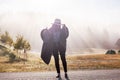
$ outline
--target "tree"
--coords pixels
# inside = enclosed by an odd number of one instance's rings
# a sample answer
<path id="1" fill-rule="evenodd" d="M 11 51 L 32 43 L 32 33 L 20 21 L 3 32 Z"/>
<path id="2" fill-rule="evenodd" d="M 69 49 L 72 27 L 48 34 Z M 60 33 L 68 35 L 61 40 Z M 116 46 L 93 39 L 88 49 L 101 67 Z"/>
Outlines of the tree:
<path id="1" fill-rule="evenodd" d="M 19 35 L 15 37 L 17 38 L 15 43 L 14 44 L 14 48 L 18 50 L 19 50 L 23 49 L 24 41 L 23 40 L 23 36 Z"/>
<path id="2" fill-rule="evenodd" d="M 17 51 L 18 54 L 18 50 L 24 50 L 24 57 L 28 58 L 27 57 L 27 55 L 26 51 L 31 49 L 30 43 L 26 40 L 22 37 L 24 36 L 19 35 L 15 38 L 17 38 L 15 44 L 14 42 L 14 47 Z"/>
<path id="3" fill-rule="evenodd" d="M 30 50 L 31 48 L 30 43 L 26 40 L 24 40 L 23 44 L 24 44 L 23 48 L 27 50 Z"/>
<path id="4" fill-rule="evenodd" d="M 3 34 L 1 34 L 0 39 L 1 42 L 6 45 L 6 44 L 10 46 L 12 46 L 13 42 L 13 40 L 7 31 Z"/>
<path id="5" fill-rule="evenodd" d="M 30 43 L 26 40 L 24 40 L 24 47 L 23 45 L 24 49 L 24 58 L 27 59 L 27 51 L 31 49 Z"/>

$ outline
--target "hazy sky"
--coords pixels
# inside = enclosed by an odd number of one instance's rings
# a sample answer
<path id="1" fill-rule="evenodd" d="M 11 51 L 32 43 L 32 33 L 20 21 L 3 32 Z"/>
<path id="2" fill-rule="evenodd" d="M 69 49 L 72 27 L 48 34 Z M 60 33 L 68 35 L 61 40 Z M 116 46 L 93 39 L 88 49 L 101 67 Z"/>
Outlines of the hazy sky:
<path id="1" fill-rule="evenodd" d="M 36 16 L 34 17 L 35 14 L 41 15 L 41 17 L 47 16 L 45 18 L 45 22 L 47 18 L 48 23 L 49 22 L 54 20 L 48 18 L 63 18 L 72 19 L 72 21 L 76 22 L 83 21 L 79 23 L 82 24 L 94 24 L 92 23 L 100 24 L 98 23 L 105 24 L 118 24 L 120 20 L 120 15 L 119 17 L 120 11 L 120 0 L 0 0 L 0 14 L 2 15 L 7 14 L 8 16 L 10 15 L 14 20 L 20 18 L 19 15 L 26 16 L 28 16 L 29 19 L 29 14 L 32 18 L 31 14 L 36 20 Z M 26 15 L 27 13 L 28 15 Z M 64 21 L 66 21 L 65 19 Z M 39 20 L 39 17 L 38 18 Z"/>
<path id="2" fill-rule="evenodd" d="M 91 44 L 90 44 L 92 40 L 92 42 L 93 46 L 90 47 L 100 47 L 102 42 L 103 45 L 108 38 L 110 42 L 111 44 L 109 45 L 115 44 L 111 42 L 114 42 L 119 38 L 120 34 L 119 29 L 120 31 L 120 0 L 0 0 L 0 23 L 1 31 L 4 30 L 8 30 L 14 38 L 17 35 L 15 34 L 20 34 L 24 35 L 26 39 L 28 39 L 31 43 L 33 47 L 33 50 L 40 50 L 41 49 L 41 45 L 42 43 L 39 35 L 41 30 L 46 27 L 50 27 L 53 22 L 55 18 L 59 18 L 63 21 L 61 22 L 64 23 L 69 27 L 70 32 L 70 36 L 68 39 L 68 48 L 70 48 L 78 46 L 78 48 L 86 47 L 86 44 L 89 48 Z M 97 43 L 94 43 L 95 40 L 97 40 Z M 79 43 L 81 45 L 78 45 L 78 41 Z M 83 43 L 84 41 L 84 45 Z"/>

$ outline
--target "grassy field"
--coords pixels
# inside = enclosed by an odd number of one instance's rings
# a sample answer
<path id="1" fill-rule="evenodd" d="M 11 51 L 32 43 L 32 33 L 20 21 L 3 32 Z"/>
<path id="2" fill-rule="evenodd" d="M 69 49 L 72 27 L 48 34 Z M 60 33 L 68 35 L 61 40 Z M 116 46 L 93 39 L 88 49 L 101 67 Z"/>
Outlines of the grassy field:
<path id="1" fill-rule="evenodd" d="M 120 68 L 120 55 L 116 54 L 117 55 L 112 55 L 98 54 L 95 54 L 91 55 L 67 55 L 68 70 L 76 70 L 91 69 L 114 69 L 118 68 L 116 69 Z M 49 65 L 47 65 L 43 62 L 39 56 L 40 55 L 29 54 L 28 58 L 25 62 L 25 60 L 23 60 L 23 56 L 22 54 L 20 55 L 21 57 L 18 61 L 18 59 L 15 61 L 11 63 L 10 61 L 9 63 L 9 59 L 8 56 L 0 56 L 0 72 L 23 72 L 38 71 L 54 71 L 55 69 L 53 57 L 52 57 L 51 61 Z M 63 68 L 61 64 L 62 64 L 60 60 L 61 69 L 63 70 Z"/>

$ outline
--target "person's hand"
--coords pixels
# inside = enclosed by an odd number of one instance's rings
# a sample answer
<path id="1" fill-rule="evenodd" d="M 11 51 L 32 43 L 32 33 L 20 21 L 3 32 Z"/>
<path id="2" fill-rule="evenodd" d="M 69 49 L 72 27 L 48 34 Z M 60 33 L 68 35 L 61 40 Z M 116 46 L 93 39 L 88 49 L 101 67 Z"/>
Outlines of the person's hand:
<path id="1" fill-rule="evenodd" d="M 63 24 L 63 28 L 64 27 L 67 25 Z"/>

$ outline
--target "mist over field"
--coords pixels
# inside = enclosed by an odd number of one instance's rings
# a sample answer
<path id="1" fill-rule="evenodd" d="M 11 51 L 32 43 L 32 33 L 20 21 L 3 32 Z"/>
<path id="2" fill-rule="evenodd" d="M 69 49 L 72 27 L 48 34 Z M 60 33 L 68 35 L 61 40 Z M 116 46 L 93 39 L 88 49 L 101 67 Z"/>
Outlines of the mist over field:
<path id="1" fill-rule="evenodd" d="M 19 34 L 23 35 L 30 43 L 32 48 L 32 51 L 38 52 L 40 53 L 42 45 L 42 41 L 40 35 L 41 30 L 47 27 L 51 27 L 52 23 L 53 23 L 55 18 L 60 18 L 63 24 L 66 24 L 69 30 L 70 34 L 67 40 L 67 51 L 71 53 L 73 52 L 86 51 L 90 52 L 89 51 L 97 49 L 99 50 L 106 49 L 112 49 L 116 48 L 116 44 L 115 46 L 116 41 L 120 38 L 120 11 L 120 1 L 118 0 L 100 0 L 102 1 L 94 0 L 90 0 L 92 1 L 86 0 L 73 0 L 75 1 L 70 0 L 68 4 L 68 0 L 64 1 L 65 0 L 61 0 L 57 2 L 56 0 L 49 1 L 43 0 L 14 0 L 8 1 L 10 0 L 3 0 L 5 1 L 0 1 L 0 27 L 1 33 L 5 31 L 8 31 L 13 38 L 15 39 L 16 35 Z M 59 5 L 62 4 L 64 5 Z"/>
<path id="2" fill-rule="evenodd" d="M 108 27 L 103 27 L 99 29 L 98 30 L 96 26 L 86 26 L 82 27 L 80 26 L 78 30 L 77 28 L 79 27 L 75 26 L 70 26 L 66 24 L 68 26 L 70 33 L 70 34 L 67 40 L 68 41 L 67 43 L 67 47 L 68 51 L 72 51 L 74 52 L 81 51 L 81 49 L 85 49 L 87 50 L 89 48 L 106 49 L 110 49 L 115 48 L 115 44 L 116 42 L 120 37 L 120 33 L 118 29 L 118 27 L 111 27 L 111 28 L 110 30 L 108 25 Z M 3 24 L 1 24 L 1 32 L 4 32 L 6 29 L 14 39 L 18 34 L 19 34 L 23 35 L 29 42 L 30 40 L 31 47 L 32 45 L 32 50 L 35 51 L 40 52 L 42 44 L 42 39 L 41 41 L 40 33 L 43 28 L 46 28 L 44 27 L 41 28 L 41 25 L 36 25 L 36 23 L 31 24 L 31 22 L 27 22 L 26 20 L 26 23 L 24 25 L 21 23 L 23 21 L 20 21 L 20 23 L 15 24 L 13 23 L 12 22 L 6 25 L 5 23 Z M 71 28 L 74 27 L 74 29 Z"/>

